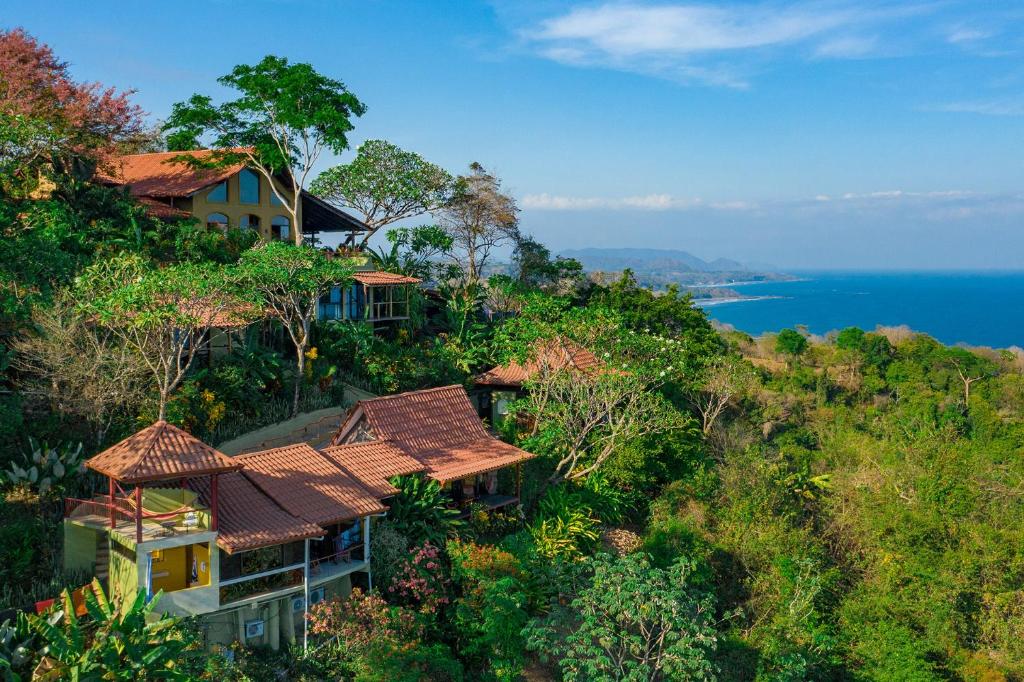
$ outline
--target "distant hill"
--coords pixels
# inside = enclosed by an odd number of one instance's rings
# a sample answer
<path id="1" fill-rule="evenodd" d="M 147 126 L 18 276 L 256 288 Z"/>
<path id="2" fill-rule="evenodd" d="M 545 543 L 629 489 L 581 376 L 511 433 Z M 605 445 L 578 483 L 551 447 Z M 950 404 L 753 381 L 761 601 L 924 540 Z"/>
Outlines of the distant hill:
<path id="1" fill-rule="evenodd" d="M 564 250 L 559 255 L 580 261 L 586 270 L 617 271 L 629 268 L 637 272 L 657 271 L 664 273 L 673 271 L 680 272 L 737 272 L 752 271 L 747 266 L 734 260 L 719 258 L 712 261 L 706 261 L 686 251 L 642 248 L 624 248 L 618 249 L 596 248 Z"/>

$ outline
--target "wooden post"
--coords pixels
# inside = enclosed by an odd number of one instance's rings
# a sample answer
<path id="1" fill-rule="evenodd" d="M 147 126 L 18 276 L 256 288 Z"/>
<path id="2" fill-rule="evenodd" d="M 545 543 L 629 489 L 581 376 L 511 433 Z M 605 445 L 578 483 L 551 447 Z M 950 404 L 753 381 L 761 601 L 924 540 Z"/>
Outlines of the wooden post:
<path id="1" fill-rule="evenodd" d="M 108 481 L 109 511 L 109 516 L 110 528 L 114 529 L 116 525 L 116 514 L 114 505 L 115 503 L 115 484 L 112 477 L 108 477 Z"/>
<path id="2" fill-rule="evenodd" d="M 142 530 L 142 489 L 140 484 L 136 484 L 135 495 L 136 517 L 136 540 L 137 544 L 141 544 L 143 531 Z"/>
<path id="3" fill-rule="evenodd" d="M 522 467 L 521 462 L 516 464 L 516 485 L 515 489 L 517 498 L 521 497 L 521 483 L 522 475 L 521 469 Z"/>
<path id="4" fill-rule="evenodd" d="M 219 474 L 213 474 L 211 478 L 211 530 L 217 531 L 218 526 L 218 488 Z"/>

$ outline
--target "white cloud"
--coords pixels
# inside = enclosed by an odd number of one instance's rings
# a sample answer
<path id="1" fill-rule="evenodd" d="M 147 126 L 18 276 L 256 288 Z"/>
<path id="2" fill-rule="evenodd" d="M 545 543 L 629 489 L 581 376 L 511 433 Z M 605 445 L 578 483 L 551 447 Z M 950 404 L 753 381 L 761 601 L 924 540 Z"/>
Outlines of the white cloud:
<path id="1" fill-rule="evenodd" d="M 568 65 L 603 67 L 652 75 L 678 81 L 739 88 L 748 85 L 740 55 L 770 58 L 766 50 L 798 47 L 805 56 L 834 59 L 861 58 L 880 54 L 881 39 L 876 30 L 908 16 L 930 10 L 927 5 L 912 4 L 872 6 L 850 0 L 828 2 L 766 2 L 761 4 L 687 3 L 652 5 L 609 3 L 577 8 L 544 20 L 522 35 L 540 56 Z"/>
<path id="2" fill-rule="evenodd" d="M 650 211 L 676 210 L 694 208 L 703 204 L 701 199 L 680 199 L 667 194 L 655 194 L 617 198 L 599 197 L 581 197 L 559 196 L 544 193 L 524 196 L 520 202 L 521 207 L 526 209 L 560 211 L 603 210 L 623 210 L 628 209 Z"/>
<path id="3" fill-rule="evenodd" d="M 830 195 L 819 194 L 809 199 L 778 200 L 766 202 L 738 200 L 706 201 L 699 198 L 679 198 L 669 194 L 655 194 L 620 197 L 576 197 L 543 193 L 527 195 L 520 200 L 520 207 L 529 210 L 556 211 L 686 211 L 698 209 L 719 212 L 729 212 L 767 210 L 771 211 L 806 208 L 810 209 L 832 207 L 826 210 L 840 209 L 844 206 L 852 210 L 859 210 L 875 206 L 891 206 L 897 203 L 947 205 L 959 203 L 980 205 L 990 201 L 1001 200 L 1005 197 L 962 190 L 910 191 L 896 189 L 867 192 L 850 192 L 839 195 L 839 204 Z"/>
<path id="4" fill-rule="evenodd" d="M 953 44 L 974 43 L 992 37 L 992 33 L 988 31 L 963 27 L 961 27 L 951 32 L 947 38 L 948 42 Z"/>
<path id="5" fill-rule="evenodd" d="M 986 100 L 953 102 L 930 107 L 928 110 L 953 113 L 964 113 L 994 116 L 1024 116 L 1024 100 L 1004 100 Z"/>

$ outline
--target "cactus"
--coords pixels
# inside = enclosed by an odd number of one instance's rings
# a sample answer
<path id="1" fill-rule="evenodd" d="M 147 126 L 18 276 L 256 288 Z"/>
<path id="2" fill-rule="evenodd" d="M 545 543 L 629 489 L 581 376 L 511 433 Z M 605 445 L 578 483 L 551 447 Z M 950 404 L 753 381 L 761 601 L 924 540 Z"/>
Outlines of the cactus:
<path id="1" fill-rule="evenodd" d="M 68 443 L 52 448 L 45 442 L 41 443 L 30 437 L 30 452 L 24 457 L 23 466 L 13 462 L 7 472 L 7 479 L 15 486 L 28 488 L 43 496 L 52 490 L 62 487 L 85 472 L 82 443 L 74 444 Z"/>

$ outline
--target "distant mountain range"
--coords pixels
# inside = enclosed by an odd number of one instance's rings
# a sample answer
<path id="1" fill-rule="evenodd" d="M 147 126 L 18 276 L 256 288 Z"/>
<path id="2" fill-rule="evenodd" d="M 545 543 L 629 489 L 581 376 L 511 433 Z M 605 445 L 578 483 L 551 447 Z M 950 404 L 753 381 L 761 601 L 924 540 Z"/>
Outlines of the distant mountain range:
<path id="1" fill-rule="evenodd" d="M 761 265 L 754 267 L 726 258 L 718 258 L 711 261 L 706 261 L 686 251 L 642 248 L 586 248 L 561 251 L 559 255 L 580 261 L 586 270 L 617 272 L 628 268 L 640 273 L 656 271 L 662 274 L 667 274 L 673 271 L 681 273 L 732 273 L 766 271 L 772 271 L 776 268 Z"/>
<path id="2" fill-rule="evenodd" d="M 642 248 L 585 248 L 561 251 L 558 255 L 578 260 L 587 272 L 604 274 L 597 279 L 609 281 L 626 268 L 632 270 L 639 284 L 657 291 L 674 284 L 686 287 L 691 295 L 698 299 L 742 299 L 749 298 L 726 286 L 732 284 L 773 280 L 791 280 L 792 276 L 780 273 L 773 266 L 760 264 L 744 264 L 734 260 L 723 258 L 706 261 L 686 251 Z"/>

